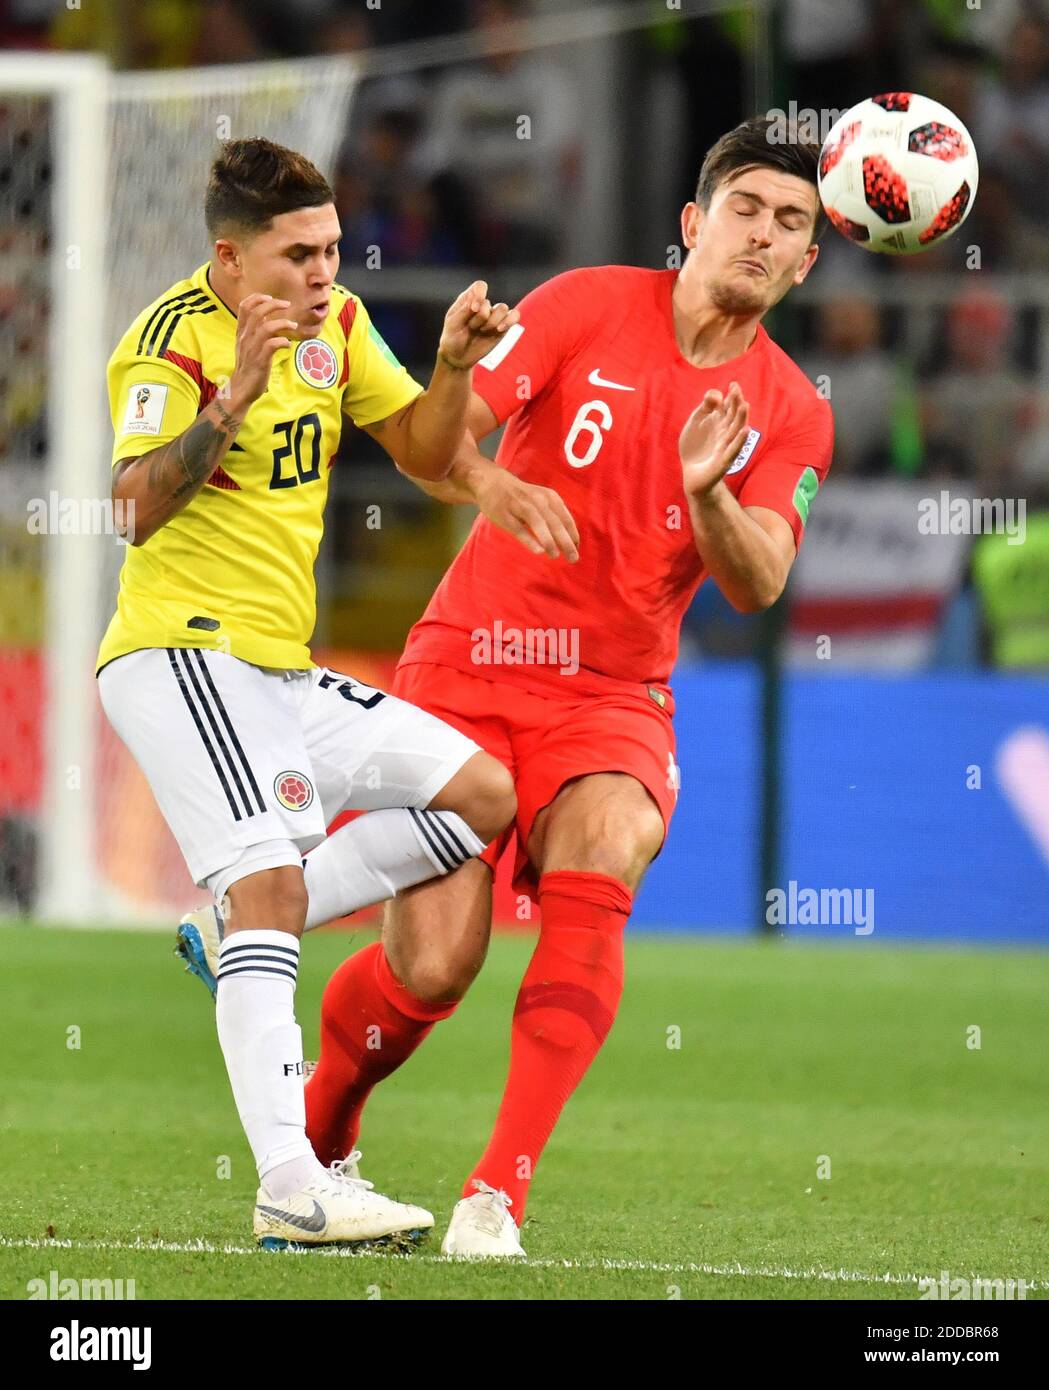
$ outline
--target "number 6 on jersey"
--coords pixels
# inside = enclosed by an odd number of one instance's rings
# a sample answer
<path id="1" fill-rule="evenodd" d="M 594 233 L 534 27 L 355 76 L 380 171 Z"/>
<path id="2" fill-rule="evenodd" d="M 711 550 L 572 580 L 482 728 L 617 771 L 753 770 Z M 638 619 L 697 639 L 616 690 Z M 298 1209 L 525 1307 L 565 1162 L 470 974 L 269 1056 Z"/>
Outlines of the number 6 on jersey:
<path id="1" fill-rule="evenodd" d="M 582 405 L 577 413 L 564 442 L 564 453 L 569 464 L 575 468 L 587 467 L 595 460 L 604 442 L 604 433 L 613 425 L 613 416 L 609 407 L 603 400 L 593 400 Z M 581 435 L 590 437 L 584 452 L 580 454 L 575 453 L 575 444 Z M 598 413 L 600 424 L 588 417 L 593 410 Z"/>

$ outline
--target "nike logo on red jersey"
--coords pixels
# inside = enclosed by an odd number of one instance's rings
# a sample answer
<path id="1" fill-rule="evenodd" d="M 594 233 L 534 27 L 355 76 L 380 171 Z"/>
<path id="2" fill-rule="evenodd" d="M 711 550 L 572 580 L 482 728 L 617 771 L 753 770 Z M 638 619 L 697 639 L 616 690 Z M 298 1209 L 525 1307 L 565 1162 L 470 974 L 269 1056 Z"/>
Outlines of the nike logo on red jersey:
<path id="1" fill-rule="evenodd" d="M 588 377 L 588 381 L 595 386 L 602 386 L 614 389 L 626 391 L 635 391 L 636 387 L 621 384 L 602 378 L 598 369 L 594 369 Z"/>

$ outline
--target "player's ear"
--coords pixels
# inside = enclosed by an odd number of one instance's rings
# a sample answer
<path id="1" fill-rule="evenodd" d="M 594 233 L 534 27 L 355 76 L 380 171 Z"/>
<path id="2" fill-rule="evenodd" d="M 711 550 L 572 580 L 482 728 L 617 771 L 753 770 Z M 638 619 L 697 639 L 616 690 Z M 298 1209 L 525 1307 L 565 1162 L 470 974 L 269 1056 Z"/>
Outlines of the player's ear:
<path id="1" fill-rule="evenodd" d="M 236 243 L 227 238 L 218 238 L 215 242 L 214 252 L 216 261 L 223 270 L 232 276 L 239 276 L 241 272 L 241 265 L 240 250 Z"/>
<path id="2" fill-rule="evenodd" d="M 814 243 L 808 249 L 791 282 L 795 285 L 799 285 L 804 281 L 816 260 L 820 249 L 819 245 Z"/>
<path id="3" fill-rule="evenodd" d="M 705 214 L 702 209 L 697 203 L 691 201 L 683 207 L 681 218 L 682 239 L 684 247 L 689 250 L 694 249 L 697 242 L 699 228 Z"/>

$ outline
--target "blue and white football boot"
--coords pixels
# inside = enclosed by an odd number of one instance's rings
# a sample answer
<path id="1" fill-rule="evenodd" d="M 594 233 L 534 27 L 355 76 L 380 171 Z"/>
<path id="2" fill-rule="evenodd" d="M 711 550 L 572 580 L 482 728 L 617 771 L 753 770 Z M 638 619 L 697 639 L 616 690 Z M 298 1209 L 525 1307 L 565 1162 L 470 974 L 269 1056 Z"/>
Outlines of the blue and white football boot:
<path id="1" fill-rule="evenodd" d="M 186 970 L 201 980 L 209 990 L 214 1001 L 217 990 L 217 976 L 219 961 L 219 949 L 224 933 L 223 918 L 216 903 L 185 914 L 180 922 L 177 931 L 175 953 L 184 961 Z"/>

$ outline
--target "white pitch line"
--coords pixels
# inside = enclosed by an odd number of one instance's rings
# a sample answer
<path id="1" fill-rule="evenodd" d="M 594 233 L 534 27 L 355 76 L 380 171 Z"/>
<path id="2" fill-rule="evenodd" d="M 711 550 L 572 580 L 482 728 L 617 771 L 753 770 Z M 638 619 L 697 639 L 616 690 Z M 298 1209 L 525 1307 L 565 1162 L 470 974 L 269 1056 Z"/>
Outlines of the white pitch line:
<path id="1" fill-rule="evenodd" d="M 739 1263 L 723 1266 L 695 1262 L 671 1263 L 606 1259 L 575 1260 L 546 1258 L 525 1260 L 520 1267 L 528 1269 L 573 1269 L 582 1271 L 693 1274 L 721 1277 L 762 1278 L 895 1285 L 917 1284 L 920 1279 L 939 1276 L 891 1273 L 877 1274 L 842 1269 L 832 1270 L 814 1268 L 797 1270 L 783 1267 L 746 1267 Z M 203 1241 L 175 1242 L 158 1240 L 114 1241 L 79 1241 L 55 1238 L 0 1238 L 0 1249 L 104 1250 L 131 1253 L 137 1252 L 202 1253 L 273 1258 L 272 1254 L 257 1248 Z M 410 1252 L 403 1254 L 378 1250 L 361 1252 L 346 1248 L 330 1249 L 319 1247 L 315 1250 L 283 1253 L 310 1257 L 362 1259 L 369 1258 L 439 1265 L 454 1265 L 473 1262 L 461 1257 Z M 1031 1290 L 1043 1290 L 1049 1287 L 1049 1280 L 1026 1280 L 1026 1287 Z M 980 1277 L 974 1273 L 965 1277 L 972 1279 Z"/>

